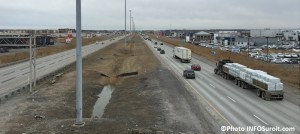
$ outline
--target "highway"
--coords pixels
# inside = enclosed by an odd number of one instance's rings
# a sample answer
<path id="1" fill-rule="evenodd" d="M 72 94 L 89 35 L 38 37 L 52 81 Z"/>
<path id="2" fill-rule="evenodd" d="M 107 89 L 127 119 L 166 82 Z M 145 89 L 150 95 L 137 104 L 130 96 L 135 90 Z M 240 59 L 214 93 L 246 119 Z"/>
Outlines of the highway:
<path id="1" fill-rule="evenodd" d="M 29 61 L 1 68 L 0 69 L 0 97 L 3 97 L 5 95 L 10 94 L 11 91 L 22 87 L 28 84 L 29 84 L 29 77 L 30 73 L 29 64 L 30 66 Z M 73 49 L 41 58 L 36 59 L 36 77 L 37 79 L 41 78 L 46 75 L 70 64 L 75 62 L 76 60 L 76 51 L 77 50 Z M 110 41 L 108 40 L 93 44 L 84 46 L 82 48 L 82 57 L 84 57 L 117 41 L 123 38 L 123 36 L 121 37 L 115 37 L 115 40 Z M 101 43 L 103 42 L 104 44 Z"/>
<path id="2" fill-rule="evenodd" d="M 191 88 L 197 92 L 199 96 L 203 96 L 215 111 L 226 121 L 228 126 L 238 127 L 242 127 L 246 129 L 247 126 L 256 126 L 275 127 L 293 127 L 297 130 L 293 132 L 264 132 L 252 131 L 238 132 L 241 133 L 300 133 L 300 109 L 299 105 L 298 105 L 286 100 L 280 101 L 265 101 L 260 98 L 256 97 L 256 90 L 247 89 L 243 89 L 235 85 L 233 81 L 226 80 L 219 76 L 214 74 L 214 66 L 203 61 L 202 61 L 200 57 L 192 53 L 192 59 L 191 63 L 182 63 L 178 60 L 173 58 L 173 46 L 168 44 L 164 43 L 164 45 L 156 45 L 157 47 L 161 47 L 167 54 L 160 54 L 154 46 L 155 39 L 153 42 L 146 40 L 145 42 L 165 67 L 166 67 L 173 71 L 176 76 L 185 83 L 187 88 Z M 186 79 L 182 76 L 183 74 L 183 70 L 190 67 L 193 64 L 200 64 L 202 68 L 201 71 L 196 71 L 196 79 Z"/>

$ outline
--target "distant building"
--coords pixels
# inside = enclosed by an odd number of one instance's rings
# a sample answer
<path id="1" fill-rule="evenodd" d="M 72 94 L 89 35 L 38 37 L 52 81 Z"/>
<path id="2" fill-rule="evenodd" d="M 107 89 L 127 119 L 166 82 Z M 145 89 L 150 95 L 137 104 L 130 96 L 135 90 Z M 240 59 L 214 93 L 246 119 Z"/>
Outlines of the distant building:
<path id="1" fill-rule="evenodd" d="M 300 30 L 293 30 L 291 31 L 285 31 L 284 30 L 283 35 L 285 39 L 285 40 L 290 41 L 300 41 Z"/>
<path id="2" fill-rule="evenodd" d="M 269 37 L 267 42 L 267 38 L 265 37 L 250 37 L 249 40 L 249 45 L 253 45 L 258 46 L 266 45 L 268 43 L 270 45 L 279 45 L 281 42 L 280 43 L 276 37 Z M 238 37 L 237 37 L 234 43 L 234 45 L 242 47 L 244 47 L 248 45 L 248 38 Z"/>
<path id="3" fill-rule="evenodd" d="M 275 37 L 282 36 L 282 33 L 280 29 L 271 29 L 265 28 L 267 29 L 254 29 L 250 30 L 250 36 L 253 37 Z"/>
<path id="4" fill-rule="evenodd" d="M 216 38 L 217 42 L 221 44 L 222 45 L 226 45 L 224 46 L 229 45 L 233 45 L 235 41 L 235 38 L 239 36 L 240 32 L 239 34 L 237 31 L 219 31 Z"/>
<path id="5" fill-rule="evenodd" d="M 211 40 L 211 34 L 203 31 L 201 31 L 196 33 L 195 32 L 194 37 L 195 41 L 206 42 L 210 42 Z"/>

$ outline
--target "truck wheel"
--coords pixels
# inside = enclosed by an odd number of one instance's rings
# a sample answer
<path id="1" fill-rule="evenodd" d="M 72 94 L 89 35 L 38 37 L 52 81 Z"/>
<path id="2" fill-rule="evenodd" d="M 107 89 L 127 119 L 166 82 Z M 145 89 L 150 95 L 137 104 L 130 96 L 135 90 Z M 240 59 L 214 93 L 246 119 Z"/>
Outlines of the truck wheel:
<path id="1" fill-rule="evenodd" d="M 217 74 L 217 69 L 214 69 L 214 73 Z"/>
<path id="2" fill-rule="evenodd" d="M 266 96 L 265 92 L 262 92 L 262 96 L 261 94 L 263 100 L 266 100 Z"/>
<path id="3" fill-rule="evenodd" d="M 242 81 L 241 82 L 241 86 L 244 90 L 246 87 L 246 83 Z"/>
<path id="4" fill-rule="evenodd" d="M 256 93 L 258 97 L 261 97 L 261 92 L 258 88 Z"/>
<path id="5" fill-rule="evenodd" d="M 238 85 L 238 80 L 235 79 L 235 84 Z"/>

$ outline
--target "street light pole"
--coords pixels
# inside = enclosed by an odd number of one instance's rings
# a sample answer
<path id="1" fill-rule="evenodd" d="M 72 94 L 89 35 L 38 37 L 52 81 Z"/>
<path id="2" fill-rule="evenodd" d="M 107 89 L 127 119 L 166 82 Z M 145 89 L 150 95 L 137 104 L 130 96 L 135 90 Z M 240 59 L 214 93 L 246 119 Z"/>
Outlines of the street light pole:
<path id="1" fill-rule="evenodd" d="M 268 49 L 269 51 L 268 42 L 268 38 L 270 37 L 266 37 L 267 39 L 267 63 L 269 60 L 269 56 Z"/>
<path id="2" fill-rule="evenodd" d="M 125 1 L 125 50 L 127 47 L 127 43 L 126 30 L 126 18 L 127 20 L 126 15 L 126 10 L 127 12 L 126 7 L 126 0 Z"/>
<path id="3" fill-rule="evenodd" d="M 129 10 L 130 12 L 130 35 L 132 33 L 132 29 L 131 28 L 132 24 L 131 19 L 131 10 Z"/>
<path id="4" fill-rule="evenodd" d="M 249 48 L 250 50 L 249 44 L 250 46 L 249 41 L 249 35 L 248 38 L 248 45 L 247 43 L 248 47 L 248 58 L 250 56 L 249 53 Z"/>
<path id="5" fill-rule="evenodd" d="M 74 125 L 76 126 L 80 126 L 84 125 L 84 122 L 82 120 L 82 64 L 81 47 L 82 42 L 81 37 L 81 0 L 76 0 L 76 121 Z"/>

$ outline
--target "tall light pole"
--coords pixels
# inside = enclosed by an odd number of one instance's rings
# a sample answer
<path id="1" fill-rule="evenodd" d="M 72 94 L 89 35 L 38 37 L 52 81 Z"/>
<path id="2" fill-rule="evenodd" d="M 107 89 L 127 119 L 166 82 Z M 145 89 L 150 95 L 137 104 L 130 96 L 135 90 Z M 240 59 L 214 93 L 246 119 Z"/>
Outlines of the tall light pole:
<path id="1" fill-rule="evenodd" d="M 247 43 L 248 47 L 248 57 L 250 57 L 249 53 L 250 49 L 249 51 L 250 48 L 249 45 L 250 47 L 249 40 L 249 35 L 248 37 L 248 45 Z"/>
<path id="2" fill-rule="evenodd" d="M 171 36 L 171 23 L 170 25 L 170 38 Z"/>
<path id="3" fill-rule="evenodd" d="M 131 17 L 132 19 L 132 31 L 135 32 L 135 25 L 133 17 Z"/>
<path id="4" fill-rule="evenodd" d="M 127 12 L 126 7 L 126 0 L 125 1 L 125 50 L 127 47 L 127 43 L 126 30 L 126 18 L 127 20 L 126 15 L 126 10 Z"/>
<path id="5" fill-rule="evenodd" d="M 268 39 L 269 37 L 267 35 L 266 39 L 267 37 L 267 63 L 269 60 L 269 53 L 268 52 L 269 48 L 268 43 Z"/>
<path id="6" fill-rule="evenodd" d="M 131 19 L 132 19 L 131 14 L 131 10 L 129 10 L 130 14 L 130 35 L 132 33 L 131 24 L 132 24 Z"/>
<path id="7" fill-rule="evenodd" d="M 76 120 L 75 124 L 76 126 L 80 126 L 84 125 L 84 122 L 82 120 L 82 64 L 81 47 L 82 42 L 81 37 L 81 0 L 76 0 Z"/>

